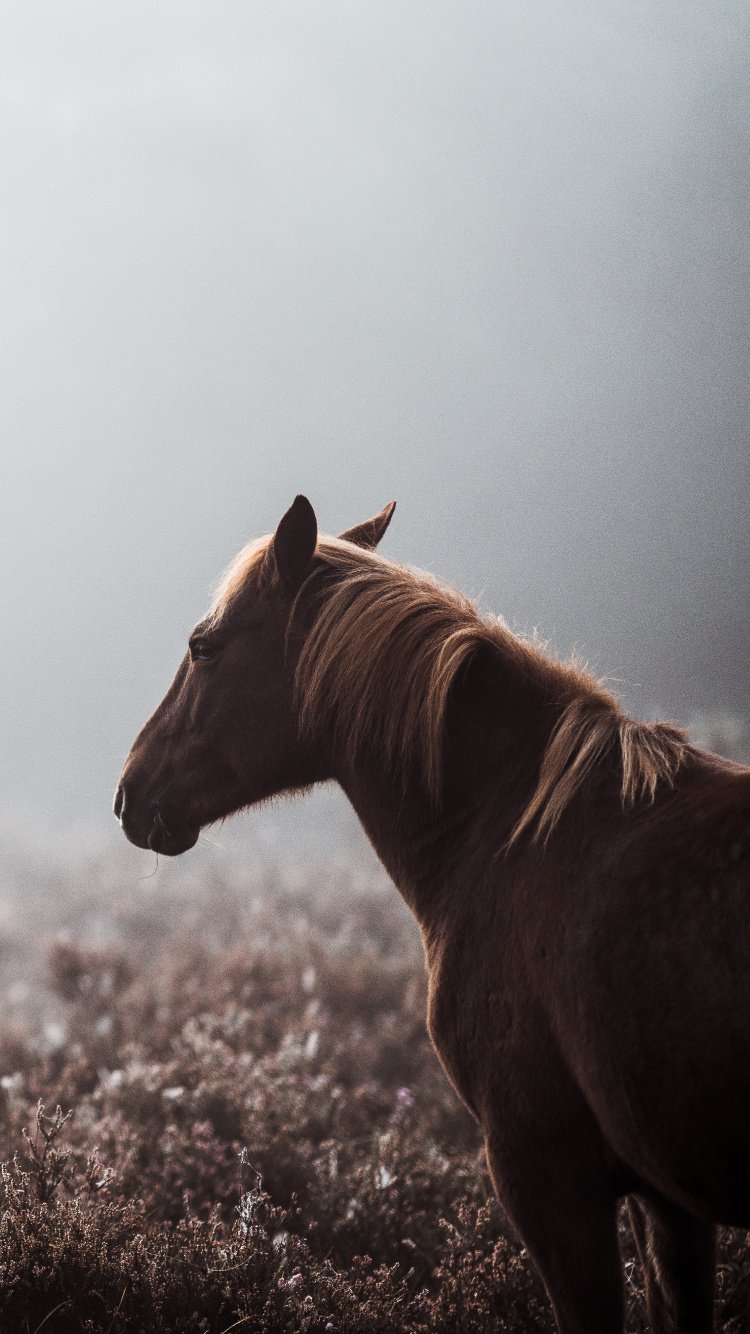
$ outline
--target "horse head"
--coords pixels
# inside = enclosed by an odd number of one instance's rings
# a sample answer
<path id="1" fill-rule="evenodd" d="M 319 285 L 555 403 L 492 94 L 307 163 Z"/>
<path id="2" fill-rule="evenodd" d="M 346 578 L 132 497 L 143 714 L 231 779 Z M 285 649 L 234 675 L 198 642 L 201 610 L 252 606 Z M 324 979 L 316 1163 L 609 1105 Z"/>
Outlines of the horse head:
<path id="1" fill-rule="evenodd" d="M 318 530 L 315 512 L 306 497 L 298 495 L 273 535 L 250 544 L 237 557 L 222 580 L 213 608 L 191 633 L 187 651 L 163 700 L 138 734 L 126 762 L 114 800 L 114 812 L 130 842 L 169 855 L 178 855 L 196 844 L 201 828 L 242 808 L 289 790 L 301 789 L 331 777 L 331 765 L 324 739 L 303 735 L 295 693 L 295 671 L 301 640 L 293 625 L 301 593 L 316 568 Z M 394 507 L 391 503 L 376 517 L 342 533 L 338 540 L 373 551 L 386 529 Z"/>

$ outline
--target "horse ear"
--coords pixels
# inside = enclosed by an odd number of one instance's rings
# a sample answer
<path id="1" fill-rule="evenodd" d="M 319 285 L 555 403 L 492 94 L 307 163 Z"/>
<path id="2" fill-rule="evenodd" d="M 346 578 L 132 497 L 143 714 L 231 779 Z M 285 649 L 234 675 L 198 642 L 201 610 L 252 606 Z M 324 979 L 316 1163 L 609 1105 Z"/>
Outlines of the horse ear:
<path id="1" fill-rule="evenodd" d="M 392 501 L 374 517 L 359 524 L 341 533 L 339 538 L 364 548 L 374 550 L 382 539 L 387 529 L 396 506 L 396 502 Z"/>
<path id="2" fill-rule="evenodd" d="M 266 561 L 273 560 L 283 583 L 289 591 L 296 592 L 307 574 L 317 543 L 317 520 L 312 506 L 305 496 L 297 495 L 292 505 L 281 519 L 267 552 Z"/>

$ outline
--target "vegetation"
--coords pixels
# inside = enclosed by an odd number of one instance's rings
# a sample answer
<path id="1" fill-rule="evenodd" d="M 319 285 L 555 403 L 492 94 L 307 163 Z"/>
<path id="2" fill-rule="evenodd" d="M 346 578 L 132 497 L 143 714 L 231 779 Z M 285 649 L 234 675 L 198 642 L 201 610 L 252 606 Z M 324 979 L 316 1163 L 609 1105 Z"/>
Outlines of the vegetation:
<path id="1" fill-rule="evenodd" d="M 339 866 L 240 871 L 231 859 L 163 865 L 155 878 L 142 880 L 126 852 L 116 874 L 109 859 L 82 881 L 12 863 L 6 850 L 0 878 L 17 889 L 0 934 L 0 1195 L 0 1328 L 31 1334 L 111 1334 L 148 1329 L 226 1334 L 229 1330 L 412 1334 L 423 1331 L 553 1331 L 550 1309 L 533 1268 L 492 1194 L 477 1128 L 452 1091 L 425 1036 L 426 981 L 418 931 L 386 878 Z M 725 1334 L 750 1324 L 750 1234 L 726 1231 L 721 1237 L 717 1325 Z M 630 1331 L 646 1329 L 640 1273 L 625 1220 L 621 1227 Z"/>
<path id="2" fill-rule="evenodd" d="M 75 938 L 58 932 L 42 946 L 33 929 L 6 943 L 6 967 L 18 972 L 7 988 L 0 1058 L 5 1113 L 1 1126 L 0 1326 L 33 1332 L 48 1315 L 47 1331 L 224 1330 L 240 1321 L 247 1330 L 395 1331 L 439 1328 L 550 1327 L 538 1284 L 492 1199 L 476 1128 L 453 1094 L 432 1052 L 424 1028 L 425 978 L 417 932 L 390 887 L 381 881 L 348 885 L 330 871 L 326 881 L 292 888 L 266 882 L 249 894 L 219 878 L 202 888 L 173 874 L 167 888 L 151 889 L 149 882 L 107 895 L 94 883 L 47 900 L 75 923 Z M 33 924 L 42 908 L 26 897 L 13 920 Z"/>

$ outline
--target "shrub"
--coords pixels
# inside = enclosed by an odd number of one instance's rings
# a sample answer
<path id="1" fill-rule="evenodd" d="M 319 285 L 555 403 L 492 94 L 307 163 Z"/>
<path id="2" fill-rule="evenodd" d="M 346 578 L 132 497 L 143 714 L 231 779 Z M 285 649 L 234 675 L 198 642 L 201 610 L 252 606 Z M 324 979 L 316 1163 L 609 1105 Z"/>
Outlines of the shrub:
<path id="1" fill-rule="evenodd" d="M 539 1279 L 492 1194 L 477 1127 L 452 1092 L 427 1039 L 424 1025 L 425 977 L 418 932 L 390 888 L 377 882 L 332 887 L 325 881 L 252 894 L 215 877 L 210 885 L 171 879 L 161 899 L 138 890 L 97 897 L 90 886 L 66 896 L 73 931 L 42 944 L 37 930 L 22 934 L 4 957 L 24 961 L 26 991 L 12 980 L 0 1031 L 2 1218 L 0 1225 L 0 1328 L 45 1333 L 143 1331 L 345 1331 L 352 1334 L 553 1330 L 552 1317 Z M 750 1253 L 745 1235 L 722 1235 L 718 1306 L 723 1331 L 746 1329 L 750 1290 Z M 629 1231 L 622 1225 L 630 1329 L 645 1329 L 642 1287 Z"/>

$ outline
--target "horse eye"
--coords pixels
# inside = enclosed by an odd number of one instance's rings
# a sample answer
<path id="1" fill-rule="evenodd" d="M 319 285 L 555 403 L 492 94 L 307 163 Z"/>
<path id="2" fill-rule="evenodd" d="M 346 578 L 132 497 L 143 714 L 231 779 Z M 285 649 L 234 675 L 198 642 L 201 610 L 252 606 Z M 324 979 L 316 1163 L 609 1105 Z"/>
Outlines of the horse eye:
<path id="1" fill-rule="evenodd" d="M 192 662 L 201 661 L 208 661 L 214 658 L 218 652 L 218 647 L 206 640 L 198 639 L 190 643 L 189 648 Z"/>

